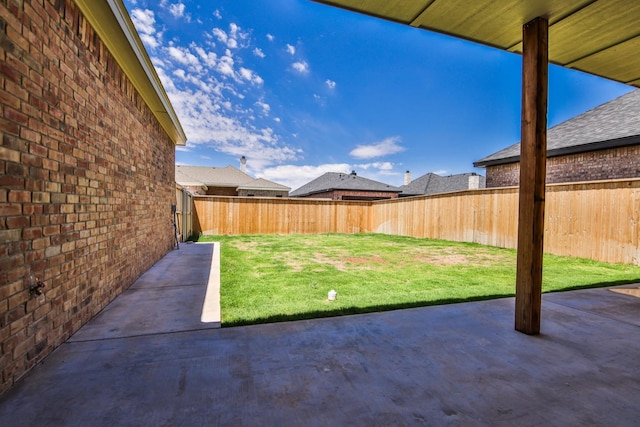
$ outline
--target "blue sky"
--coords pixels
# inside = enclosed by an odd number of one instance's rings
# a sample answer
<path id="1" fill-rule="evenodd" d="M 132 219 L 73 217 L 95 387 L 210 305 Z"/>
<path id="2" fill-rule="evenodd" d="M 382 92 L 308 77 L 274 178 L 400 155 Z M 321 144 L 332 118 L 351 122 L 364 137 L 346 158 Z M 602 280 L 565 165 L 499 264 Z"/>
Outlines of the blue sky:
<path id="1" fill-rule="evenodd" d="M 484 174 L 484 170 L 473 168 L 473 162 L 520 140 L 521 56 L 464 41 L 303 0 L 124 0 L 187 135 L 187 146 L 176 149 L 177 164 L 239 167 L 239 157 L 247 156 L 247 173 L 296 188 L 326 172 L 351 172 L 393 185 L 402 185 L 405 170 L 410 170 L 414 179 L 430 171 L 443 175 L 475 171 Z M 632 90 L 627 86 L 551 65 L 549 76 L 549 123 L 550 127 Z"/>

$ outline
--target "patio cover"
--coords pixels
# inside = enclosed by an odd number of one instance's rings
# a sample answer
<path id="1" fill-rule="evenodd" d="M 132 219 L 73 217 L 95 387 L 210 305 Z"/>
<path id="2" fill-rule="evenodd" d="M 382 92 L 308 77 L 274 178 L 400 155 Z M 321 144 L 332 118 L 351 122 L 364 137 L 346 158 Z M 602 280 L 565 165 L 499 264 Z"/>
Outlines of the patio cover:
<path id="1" fill-rule="evenodd" d="M 451 0 L 313 0 L 317 2 L 339 7 L 419 28 L 446 34 L 517 53 L 522 53 L 522 26 L 537 17 L 546 17 L 549 22 L 549 61 L 562 66 L 582 71 L 634 86 L 640 88 L 640 2 L 624 0 Z"/>
<path id="2" fill-rule="evenodd" d="M 519 208 L 516 285 L 515 329 L 521 332 L 534 335 L 540 332 L 547 136 L 548 63 L 552 62 L 568 68 L 572 68 L 634 86 L 640 87 L 640 28 L 640 2 L 623 0 L 473 0 L 318 0 L 312 0 L 416 27 L 447 34 L 513 52 L 521 53 L 523 57 L 522 90 L 522 136 L 521 140 Z"/>

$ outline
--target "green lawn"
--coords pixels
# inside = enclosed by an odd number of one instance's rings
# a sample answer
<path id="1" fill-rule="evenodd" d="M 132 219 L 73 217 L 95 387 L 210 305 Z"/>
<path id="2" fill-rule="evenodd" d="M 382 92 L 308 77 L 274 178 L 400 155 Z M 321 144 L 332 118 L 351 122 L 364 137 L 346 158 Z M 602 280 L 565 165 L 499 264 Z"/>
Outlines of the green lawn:
<path id="1" fill-rule="evenodd" d="M 322 234 L 318 235 L 269 235 L 203 236 L 200 241 L 221 241 L 221 306 L 223 326 L 230 326 L 349 314 L 513 296 L 515 287 L 516 251 L 474 244 L 376 234 Z M 544 261 L 543 292 L 640 282 L 640 266 L 609 264 L 582 259 L 546 255 Z M 326 296 L 331 289 L 337 291 L 337 300 L 328 301 Z"/>

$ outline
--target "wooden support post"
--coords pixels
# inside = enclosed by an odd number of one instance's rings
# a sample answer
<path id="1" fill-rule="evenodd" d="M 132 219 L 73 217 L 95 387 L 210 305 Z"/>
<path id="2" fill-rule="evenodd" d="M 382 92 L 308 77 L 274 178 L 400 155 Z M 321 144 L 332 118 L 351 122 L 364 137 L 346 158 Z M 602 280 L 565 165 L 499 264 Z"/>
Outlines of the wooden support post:
<path id="1" fill-rule="evenodd" d="M 542 270 L 543 260 L 544 213 L 546 168 L 546 149 L 548 78 L 548 22 L 546 18 L 538 17 L 523 26 L 523 63 L 520 174 L 516 291 L 515 329 L 526 334 L 538 334 L 540 330 Z"/>

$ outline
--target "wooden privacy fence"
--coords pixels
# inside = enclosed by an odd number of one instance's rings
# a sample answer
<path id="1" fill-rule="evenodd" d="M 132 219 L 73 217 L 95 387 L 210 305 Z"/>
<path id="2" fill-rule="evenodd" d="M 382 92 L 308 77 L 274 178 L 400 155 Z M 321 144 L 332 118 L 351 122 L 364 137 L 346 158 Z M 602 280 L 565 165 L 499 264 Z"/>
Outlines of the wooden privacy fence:
<path id="1" fill-rule="evenodd" d="M 370 232 L 369 213 L 371 202 L 336 201 L 315 199 L 234 197 L 204 196 L 194 196 L 194 232 L 205 234 L 284 234 L 297 233 L 306 234 L 335 232 L 340 233 Z"/>
<path id="2" fill-rule="evenodd" d="M 314 199 L 250 198 L 199 196 L 194 197 L 194 232 L 203 234 L 342 233 L 370 232 L 478 243 L 507 248 L 517 248 L 518 188 L 511 187 L 467 191 L 438 195 L 370 202 L 336 201 Z M 640 204 L 640 179 L 547 185 L 545 223 L 545 252 L 560 255 L 589 258 L 606 262 L 640 264 L 639 240 Z"/>
<path id="3" fill-rule="evenodd" d="M 180 187 L 176 187 L 176 213 L 175 217 L 177 234 L 179 241 L 184 241 L 190 237 L 193 233 L 193 195 L 187 190 Z"/>

